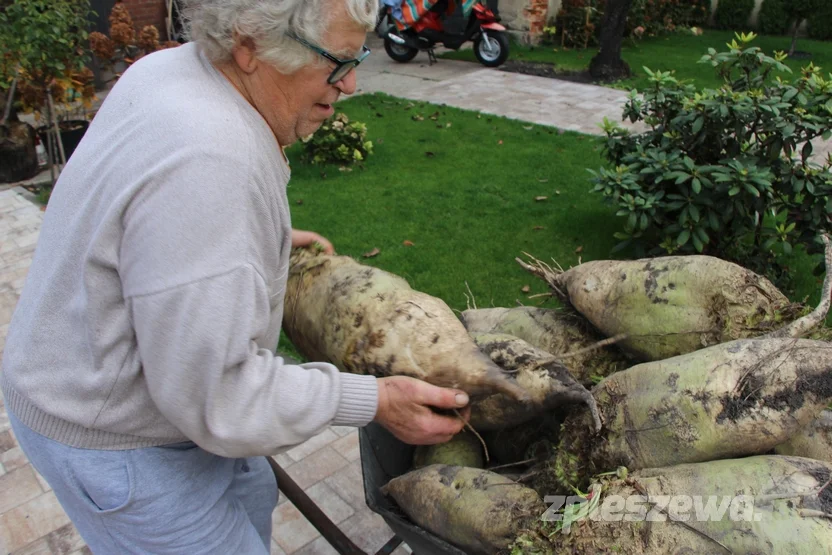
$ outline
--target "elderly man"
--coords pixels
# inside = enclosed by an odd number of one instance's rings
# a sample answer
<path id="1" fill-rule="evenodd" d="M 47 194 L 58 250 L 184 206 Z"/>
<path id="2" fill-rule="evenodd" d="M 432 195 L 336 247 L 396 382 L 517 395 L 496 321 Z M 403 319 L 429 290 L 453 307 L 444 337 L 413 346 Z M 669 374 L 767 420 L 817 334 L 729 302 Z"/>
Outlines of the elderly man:
<path id="1" fill-rule="evenodd" d="M 113 88 L 62 175 L 50 200 L 31 270 L 9 330 L 3 364 L 2 387 L 12 425 L 22 449 L 47 482 L 94 553 L 257 554 L 269 552 L 272 514 L 277 498 L 276 484 L 264 456 L 291 448 L 332 425 L 362 426 L 375 419 L 403 440 L 417 445 L 446 441 L 461 429 L 461 422 L 430 409 L 465 407 L 466 394 L 403 377 L 382 378 L 344 374 L 328 363 L 289 365 L 273 354 L 279 337 L 290 249 L 319 242 L 331 253 L 332 245 L 315 233 L 292 230 L 285 191 L 290 173 L 282 148 L 315 131 L 333 112 L 333 103 L 356 88 L 355 66 L 369 54 L 363 43 L 375 20 L 377 0 L 191 0 L 186 3 L 193 43 L 147 56 L 130 68 Z"/>

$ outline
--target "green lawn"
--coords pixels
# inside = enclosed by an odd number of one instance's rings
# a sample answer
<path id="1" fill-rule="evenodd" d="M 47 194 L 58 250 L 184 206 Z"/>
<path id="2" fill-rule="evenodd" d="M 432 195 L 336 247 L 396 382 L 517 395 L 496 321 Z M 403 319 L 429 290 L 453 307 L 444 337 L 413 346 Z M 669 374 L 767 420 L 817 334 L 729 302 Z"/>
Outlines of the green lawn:
<path id="1" fill-rule="evenodd" d="M 602 162 L 596 141 L 589 137 L 495 117 L 377 95 L 356 97 L 338 105 L 338 109 L 368 125 L 368 138 L 376 145 L 364 168 L 342 173 L 337 167 L 310 166 L 299 163 L 300 144 L 289 150 L 293 174 L 288 190 L 294 227 L 316 230 L 332 240 L 338 252 L 405 277 L 413 287 L 444 299 L 452 308 L 465 309 L 466 281 L 480 306 L 511 306 L 527 297 L 520 289 L 529 284 L 533 293 L 547 290 L 541 281 L 525 273 L 513 259 L 525 251 L 545 260 L 553 257 L 567 267 L 578 262 L 577 248 L 581 246 L 584 259 L 606 256 L 616 241 L 611 237 L 617 224 L 598 196 L 590 195 L 587 167 L 598 167 Z M 379 256 L 366 259 L 360 256 L 378 247 Z M 424 121 L 412 119 L 418 113 Z"/>
<path id="2" fill-rule="evenodd" d="M 382 95 L 359 96 L 339 104 L 337 109 L 368 125 L 368 137 L 376 145 L 363 170 L 342 173 L 337 167 L 308 166 L 299 162 L 300 143 L 288 150 L 294 173 L 288 189 L 294 227 L 318 231 L 332 240 L 338 252 L 405 277 L 414 288 L 442 298 L 454 309 L 466 309 L 466 282 L 480 307 L 539 303 L 527 296 L 546 291 L 545 284 L 521 269 L 514 259 L 525 251 L 547 261 L 553 258 L 567 268 L 582 260 L 609 258 L 621 223 L 591 188 L 587 168 L 598 168 L 603 162 L 597 138 L 455 109 L 408 101 Z M 799 272 L 795 300 L 810 294 L 810 302 L 816 301 L 820 287 L 810 272 L 810 260 L 798 254 L 792 264 Z M 381 253 L 372 259 L 361 256 L 377 247 Z M 520 290 L 527 285 L 531 286 L 527 295 Z M 412 119 L 419 113 L 424 121 Z"/>
<path id="3" fill-rule="evenodd" d="M 650 38 L 641 41 L 625 40 L 623 52 L 623 57 L 630 65 L 634 73 L 633 78 L 615 83 L 614 87 L 630 89 L 635 88 L 642 89 L 648 85 L 647 77 L 642 68 L 646 66 L 652 70 L 675 70 L 677 78 L 691 80 L 701 87 L 714 87 L 720 83 L 710 65 L 697 63 L 711 46 L 719 51 L 727 50 L 725 44 L 733 40 L 733 33 L 728 31 L 707 30 L 700 36 L 680 33 L 664 37 Z M 566 71 L 584 70 L 597 50 L 565 50 L 559 47 L 547 46 L 532 47 L 512 44 L 510 59 L 552 63 Z M 790 60 L 786 62 L 796 74 L 810 62 L 832 72 L 832 42 L 799 39 L 797 49 L 812 53 L 812 60 Z M 752 44 L 762 48 L 767 54 L 778 50 L 788 51 L 791 38 L 774 36 L 759 36 Z M 471 61 L 475 61 L 472 50 L 445 53 L 442 57 Z"/>

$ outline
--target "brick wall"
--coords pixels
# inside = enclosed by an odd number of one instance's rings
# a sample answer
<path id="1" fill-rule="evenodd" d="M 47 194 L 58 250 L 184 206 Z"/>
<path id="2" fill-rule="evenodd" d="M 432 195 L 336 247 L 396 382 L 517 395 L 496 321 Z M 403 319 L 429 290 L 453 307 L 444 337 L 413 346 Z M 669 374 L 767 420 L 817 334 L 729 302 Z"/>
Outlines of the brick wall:
<path id="1" fill-rule="evenodd" d="M 160 33 L 160 40 L 164 42 L 167 38 L 165 32 L 166 5 L 165 0 L 123 0 L 131 15 L 137 31 L 147 25 L 155 25 Z"/>
<path id="2" fill-rule="evenodd" d="M 528 29 L 530 43 L 536 43 L 542 35 L 543 29 L 546 25 L 547 21 L 547 12 L 549 5 L 549 0 L 528 0 L 527 6 L 524 10 L 528 19 Z"/>

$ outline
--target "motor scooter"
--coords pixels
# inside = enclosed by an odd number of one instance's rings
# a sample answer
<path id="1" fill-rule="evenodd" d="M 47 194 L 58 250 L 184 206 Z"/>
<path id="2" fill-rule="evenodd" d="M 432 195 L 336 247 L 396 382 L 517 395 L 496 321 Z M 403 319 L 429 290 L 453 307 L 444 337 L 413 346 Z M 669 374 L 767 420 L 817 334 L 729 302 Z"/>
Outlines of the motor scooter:
<path id="1" fill-rule="evenodd" d="M 473 41 L 473 48 L 475 56 L 479 62 L 488 67 L 497 67 L 505 62 L 509 54 L 509 42 L 505 26 L 499 23 L 500 17 L 481 2 L 462 2 L 462 10 L 468 3 L 466 28 L 460 33 L 447 32 L 442 21 L 442 13 L 457 8 L 445 0 L 438 0 L 429 10 L 407 27 L 393 16 L 393 8 L 382 3 L 379 14 L 376 30 L 377 34 L 384 39 L 385 50 L 389 57 L 396 61 L 403 63 L 409 62 L 421 51 L 427 51 L 431 65 L 436 61 L 434 49 L 438 44 L 456 51 L 469 41 Z M 415 13 L 405 12 L 404 19 L 413 19 Z M 403 6 L 406 10 L 413 3 L 405 2 Z"/>

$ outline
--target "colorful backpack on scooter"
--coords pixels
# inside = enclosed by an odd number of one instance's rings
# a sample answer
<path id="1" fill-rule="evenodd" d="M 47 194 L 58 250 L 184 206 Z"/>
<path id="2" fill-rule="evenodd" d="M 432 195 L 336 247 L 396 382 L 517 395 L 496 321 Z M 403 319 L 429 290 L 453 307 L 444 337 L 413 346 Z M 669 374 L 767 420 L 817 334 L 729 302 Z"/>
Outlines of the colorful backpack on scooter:
<path id="1" fill-rule="evenodd" d="M 442 31 L 441 14 L 432 8 L 441 0 L 404 0 L 400 3 L 401 11 L 401 17 L 396 16 L 396 9 L 393 10 L 394 20 L 397 28 L 401 31 L 410 28 L 417 32 L 427 28 Z M 479 0 L 462 0 L 458 2 L 454 0 L 447 0 L 445 14 L 449 16 L 455 12 L 457 4 L 460 4 L 464 16 L 468 17 L 474 4 Z M 388 5 L 387 1 L 383 2 Z"/>

